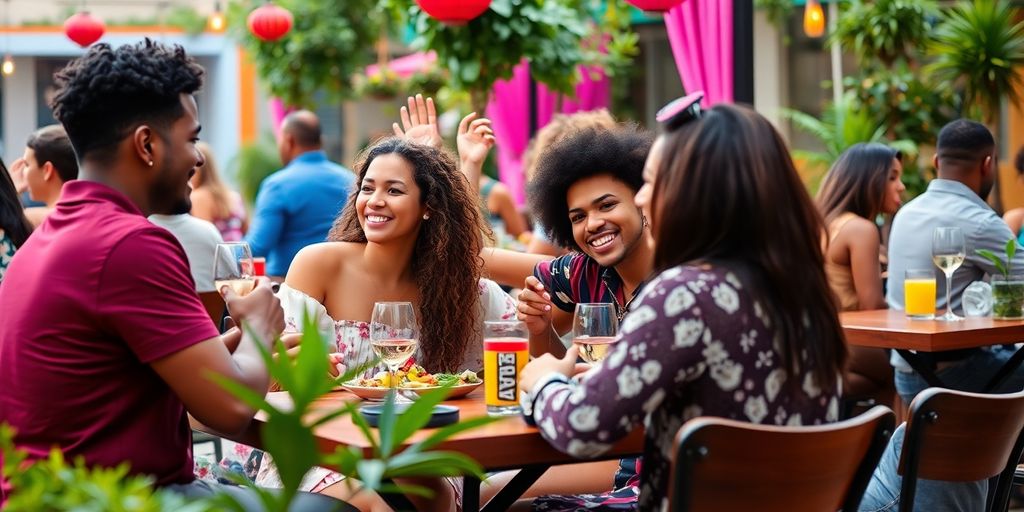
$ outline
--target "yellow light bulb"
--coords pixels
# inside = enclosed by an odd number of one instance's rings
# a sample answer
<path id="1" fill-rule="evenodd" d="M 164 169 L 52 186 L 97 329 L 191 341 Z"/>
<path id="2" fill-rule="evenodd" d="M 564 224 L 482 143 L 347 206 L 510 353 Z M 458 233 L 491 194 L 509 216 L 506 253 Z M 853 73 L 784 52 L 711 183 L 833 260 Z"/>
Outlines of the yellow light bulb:
<path id="1" fill-rule="evenodd" d="M 211 14 L 208 20 L 208 27 L 210 31 L 219 33 L 224 31 L 226 26 L 226 21 L 223 13 L 218 10 Z"/>
<path id="2" fill-rule="evenodd" d="M 12 75 L 15 71 L 15 65 L 13 60 L 10 55 L 6 55 L 3 60 L 2 65 L 0 65 L 0 71 L 3 75 L 8 76 Z"/>
<path id="3" fill-rule="evenodd" d="M 815 38 L 822 37 L 825 32 L 825 20 L 824 13 L 820 4 L 819 0 L 807 0 L 805 7 L 803 23 L 805 33 L 808 37 Z"/>

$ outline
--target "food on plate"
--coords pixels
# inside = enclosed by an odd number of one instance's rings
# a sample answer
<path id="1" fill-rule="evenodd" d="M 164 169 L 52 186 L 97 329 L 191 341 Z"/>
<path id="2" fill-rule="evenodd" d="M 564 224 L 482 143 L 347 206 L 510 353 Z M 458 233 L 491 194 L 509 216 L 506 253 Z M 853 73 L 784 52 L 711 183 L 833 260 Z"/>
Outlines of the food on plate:
<path id="1" fill-rule="evenodd" d="M 431 374 L 418 365 L 412 364 L 395 372 L 395 379 L 397 379 L 397 387 L 414 389 L 444 386 L 450 384 L 457 386 L 473 384 L 478 384 L 482 381 L 474 372 L 468 369 L 460 373 L 455 374 L 447 373 L 439 373 Z M 380 371 L 371 378 L 356 379 L 346 383 L 353 386 L 373 388 L 392 388 L 391 377 L 387 371 Z"/>

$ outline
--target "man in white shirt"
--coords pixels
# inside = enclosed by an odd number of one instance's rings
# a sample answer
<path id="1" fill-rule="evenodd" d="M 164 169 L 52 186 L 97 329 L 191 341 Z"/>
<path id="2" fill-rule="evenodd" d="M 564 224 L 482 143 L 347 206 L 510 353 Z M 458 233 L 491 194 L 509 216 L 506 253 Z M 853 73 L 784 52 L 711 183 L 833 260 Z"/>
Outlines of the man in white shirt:
<path id="1" fill-rule="evenodd" d="M 197 293 L 216 292 L 213 272 L 215 251 L 218 244 L 223 242 L 221 234 L 212 223 L 195 217 L 189 214 L 178 215 L 150 215 L 149 220 L 153 223 L 170 231 L 181 244 L 186 252 Z"/>

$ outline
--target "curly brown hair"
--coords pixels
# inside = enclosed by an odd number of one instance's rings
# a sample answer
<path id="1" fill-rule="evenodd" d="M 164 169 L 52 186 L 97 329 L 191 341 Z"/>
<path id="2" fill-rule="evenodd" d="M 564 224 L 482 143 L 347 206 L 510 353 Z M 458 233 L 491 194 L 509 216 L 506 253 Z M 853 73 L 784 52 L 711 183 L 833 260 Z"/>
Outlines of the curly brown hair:
<path id="1" fill-rule="evenodd" d="M 414 179 L 421 192 L 421 201 L 430 213 L 430 219 L 420 225 L 411 261 L 413 274 L 421 297 L 417 313 L 420 328 L 422 360 L 418 362 L 431 372 L 450 372 L 458 370 L 470 343 L 479 343 L 480 335 L 480 314 L 467 314 L 467 311 L 479 311 L 480 297 L 478 286 L 482 271 L 483 234 L 486 229 L 476 196 L 465 177 L 458 169 L 452 156 L 444 150 L 409 142 L 399 138 L 386 138 L 376 143 L 365 151 L 356 166 L 357 185 L 361 183 L 372 161 L 379 156 L 393 154 L 400 156 L 412 166 Z M 328 235 L 328 241 L 367 243 L 366 235 L 359 223 L 355 206 L 359 189 L 351 196 Z"/>

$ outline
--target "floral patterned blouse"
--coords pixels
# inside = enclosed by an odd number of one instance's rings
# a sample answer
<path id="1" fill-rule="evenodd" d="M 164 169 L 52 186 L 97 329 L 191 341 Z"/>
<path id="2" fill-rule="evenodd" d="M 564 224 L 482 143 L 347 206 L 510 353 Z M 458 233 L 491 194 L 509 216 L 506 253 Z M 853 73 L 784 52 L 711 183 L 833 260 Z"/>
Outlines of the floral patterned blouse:
<path id="1" fill-rule="evenodd" d="M 803 425 L 833 422 L 838 419 L 838 375 L 836 393 L 824 394 L 809 372 L 799 375 L 799 391 L 790 394 L 785 386 L 788 377 L 779 352 L 773 345 L 770 319 L 733 273 L 718 266 L 680 266 L 663 272 L 649 284 L 623 322 L 617 344 L 608 357 L 576 381 L 555 373 L 542 377 L 531 392 L 522 396 L 526 411 L 538 425 L 543 436 L 555 447 L 576 457 L 597 456 L 642 422 L 646 429 L 639 506 L 641 510 L 666 509 L 672 445 L 676 432 L 686 420 L 699 416 L 715 416 L 762 424 Z"/>
<path id="2" fill-rule="evenodd" d="M 1 228 L 0 230 L 0 282 L 2 282 L 4 274 L 15 252 L 15 247 L 13 242 Z"/>

